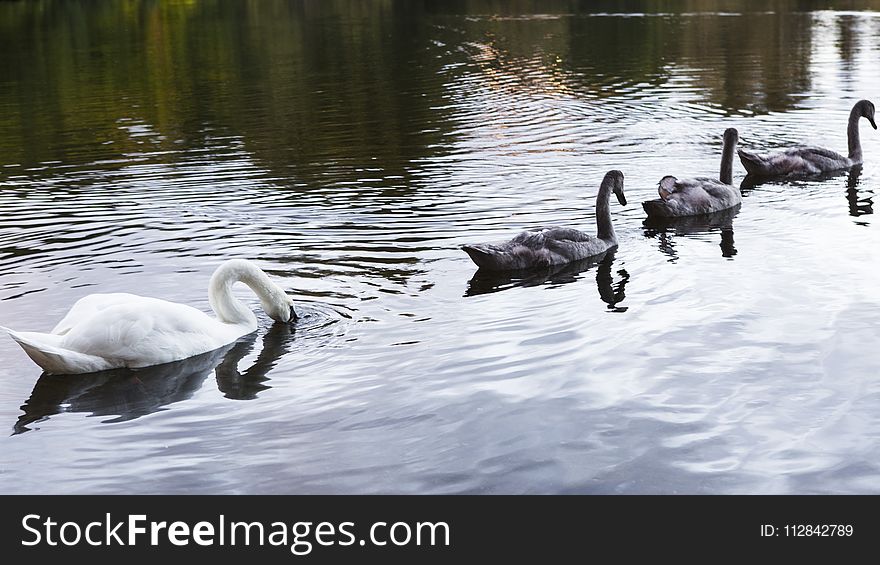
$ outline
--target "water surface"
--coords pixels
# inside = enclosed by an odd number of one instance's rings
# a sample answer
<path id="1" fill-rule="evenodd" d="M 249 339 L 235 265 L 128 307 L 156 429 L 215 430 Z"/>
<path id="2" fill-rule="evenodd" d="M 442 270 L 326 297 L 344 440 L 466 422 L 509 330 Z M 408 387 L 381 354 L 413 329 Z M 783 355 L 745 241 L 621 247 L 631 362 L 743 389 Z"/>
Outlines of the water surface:
<path id="1" fill-rule="evenodd" d="M 877 380 L 880 317 L 876 257 L 880 237 L 872 206 L 880 179 L 880 137 L 863 121 L 864 169 L 817 180 L 744 185 L 742 208 L 716 218 L 670 225 L 646 223 L 640 202 L 654 197 L 661 176 L 717 176 L 723 129 L 736 126 L 746 147 L 765 150 L 803 141 L 845 151 L 847 112 L 862 97 L 880 103 L 880 3 L 799 1 L 604 2 L 522 2 L 199 2 L 0 2 L 0 323 L 22 330 L 49 331 L 76 299 L 93 292 L 129 291 L 179 301 L 209 312 L 206 285 L 216 265 L 233 256 L 252 258 L 295 297 L 302 317 L 294 328 L 276 328 L 261 311 L 259 332 L 223 350 L 166 367 L 71 378 L 45 376 L 8 337 L 0 341 L 0 491 L 7 493 L 875 493 L 880 491 L 880 385 Z M 595 230 L 594 196 L 606 170 L 623 169 L 629 206 L 611 205 L 620 250 L 601 259 L 546 272 L 487 277 L 458 248 L 467 242 L 504 240 L 522 229 L 556 224 Z M 744 169 L 736 162 L 733 182 L 744 182 Z M 256 308 L 259 302 L 243 288 L 240 295 Z"/>

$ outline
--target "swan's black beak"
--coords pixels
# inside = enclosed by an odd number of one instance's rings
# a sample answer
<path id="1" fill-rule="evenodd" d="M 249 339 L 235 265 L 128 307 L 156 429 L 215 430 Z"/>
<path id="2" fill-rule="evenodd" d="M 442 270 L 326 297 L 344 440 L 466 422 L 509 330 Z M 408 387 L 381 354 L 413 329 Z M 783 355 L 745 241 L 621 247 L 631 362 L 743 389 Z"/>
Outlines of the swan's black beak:
<path id="1" fill-rule="evenodd" d="M 622 192 L 621 192 L 616 193 L 616 194 L 618 201 L 622 206 L 626 206 L 627 202 L 625 196 Z"/>
<path id="2" fill-rule="evenodd" d="M 295 323 L 298 319 L 298 317 L 296 313 L 293 305 L 290 305 L 290 307 L 288 323 L 291 324 Z"/>

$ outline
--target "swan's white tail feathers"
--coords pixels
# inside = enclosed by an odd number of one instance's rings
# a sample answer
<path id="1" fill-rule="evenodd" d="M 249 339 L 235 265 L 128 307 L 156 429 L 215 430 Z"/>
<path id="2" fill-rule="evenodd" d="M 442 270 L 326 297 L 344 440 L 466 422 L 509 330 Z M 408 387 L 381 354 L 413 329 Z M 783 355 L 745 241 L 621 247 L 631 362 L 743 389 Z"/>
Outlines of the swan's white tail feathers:
<path id="1" fill-rule="evenodd" d="M 17 332 L 0 325 L 0 330 L 6 331 L 22 348 L 31 359 L 46 372 L 57 374 L 94 372 L 109 369 L 107 361 L 102 358 L 69 350 L 60 346 L 61 336 L 32 332 Z"/>

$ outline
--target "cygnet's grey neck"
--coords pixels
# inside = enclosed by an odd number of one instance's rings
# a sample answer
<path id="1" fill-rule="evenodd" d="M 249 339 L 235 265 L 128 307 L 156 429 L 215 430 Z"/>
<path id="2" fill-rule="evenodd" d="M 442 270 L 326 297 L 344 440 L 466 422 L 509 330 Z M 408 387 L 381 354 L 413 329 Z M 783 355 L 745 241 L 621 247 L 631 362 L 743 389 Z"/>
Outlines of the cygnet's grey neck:
<path id="1" fill-rule="evenodd" d="M 736 148 L 738 136 L 736 132 L 731 132 L 729 130 L 725 132 L 719 178 L 720 181 L 728 185 L 732 184 L 732 173 L 734 156 Z"/>
<path id="2" fill-rule="evenodd" d="M 614 177 L 606 176 L 600 187 L 596 202 L 596 214 L 598 230 L 597 235 L 600 239 L 609 240 L 616 242 L 616 235 L 611 221 L 610 204 L 610 197 L 614 187 Z"/>
<path id="3" fill-rule="evenodd" d="M 858 104 L 852 108 L 849 118 L 847 131 L 849 159 L 855 164 L 862 164 L 862 150 L 860 142 L 859 121 L 862 116 L 861 106 Z"/>

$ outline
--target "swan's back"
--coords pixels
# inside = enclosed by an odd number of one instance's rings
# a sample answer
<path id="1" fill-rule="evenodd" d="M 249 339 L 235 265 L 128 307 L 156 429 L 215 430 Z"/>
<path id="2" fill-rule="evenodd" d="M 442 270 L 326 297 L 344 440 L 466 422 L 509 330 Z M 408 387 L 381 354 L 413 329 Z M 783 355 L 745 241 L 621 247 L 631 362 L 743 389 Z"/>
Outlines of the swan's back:
<path id="1" fill-rule="evenodd" d="M 803 176 L 820 174 L 826 172 L 848 168 L 852 165 L 852 161 L 847 157 L 825 148 L 804 146 L 791 148 L 779 152 L 767 154 L 758 154 L 739 149 L 740 159 L 745 169 L 750 175 L 761 176 Z"/>
<path id="2" fill-rule="evenodd" d="M 138 367 L 163 363 L 189 356 L 193 351 L 206 352 L 228 343 L 234 327 L 221 323 L 199 310 L 184 304 L 175 303 L 153 298 L 130 295 L 130 299 L 102 305 L 96 308 L 89 317 L 79 320 L 62 336 L 61 347 L 82 353 L 120 361 L 120 367 Z"/>
<path id="3" fill-rule="evenodd" d="M 7 331 L 39 366 L 49 373 L 85 373 L 121 367 L 137 368 L 165 363 L 216 349 L 240 337 L 241 329 L 235 325 L 221 323 L 203 312 L 189 306 L 148 297 L 120 293 L 90 295 L 78 301 L 51 333 Z"/>
<path id="4" fill-rule="evenodd" d="M 491 244 L 485 243 L 463 245 L 462 248 L 479 268 L 491 270 L 516 270 L 542 266 L 548 266 L 552 264 L 548 255 L 540 251 L 529 248 L 504 244 Z"/>
<path id="5" fill-rule="evenodd" d="M 76 324 L 88 319 L 105 309 L 111 306 L 128 302 L 136 301 L 142 297 L 127 293 L 96 293 L 84 297 L 78 300 L 71 308 L 65 316 L 53 329 L 51 333 L 57 335 L 63 335 L 69 332 Z"/>
<path id="6" fill-rule="evenodd" d="M 603 252 L 615 245 L 616 241 L 606 241 L 577 230 L 569 228 L 552 227 L 533 231 L 524 231 L 509 241 L 498 244 L 469 244 L 461 247 L 479 267 L 494 270 L 515 270 L 563 264 L 583 259 Z"/>
<path id="7" fill-rule="evenodd" d="M 643 202 L 643 207 L 649 217 L 676 217 L 709 214 L 726 209 L 741 203 L 742 199 L 740 191 L 731 185 L 726 184 L 716 179 L 699 177 L 691 179 L 675 179 L 674 186 L 666 192 L 667 197 Z"/>

